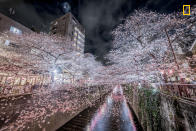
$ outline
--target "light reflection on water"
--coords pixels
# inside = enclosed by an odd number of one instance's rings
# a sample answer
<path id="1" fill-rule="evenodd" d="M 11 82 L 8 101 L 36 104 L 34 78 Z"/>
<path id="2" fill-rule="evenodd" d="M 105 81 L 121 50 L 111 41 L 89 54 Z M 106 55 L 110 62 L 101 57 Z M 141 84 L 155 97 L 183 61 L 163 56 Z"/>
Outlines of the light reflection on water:
<path id="1" fill-rule="evenodd" d="M 123 91 L 121 86 L 116 86 L 113 90 L 112 94 L 108 96 L 105 102 L 96 112 L 90 122 L 86 127 L 86 131 L 109 131 L 111 127 L 111 124 L 114 124 L 112 120 L 111 122 L 111 118 L 113 117 L 116 119 L 115 124 L 119 125 L 119 129 L 113 129 L 113 130 L 132 131 L 136 131 L 136 127 L 134 121 L 133 122 L 133 117 L 130 111 L 125 98 L 123 95 Z M 114 114 L 115 116 L 115 117 L 113 116 Z M 117 105 L 119 106 L 116 106 Z M 116 113 L 117 112 L 119 113 Z"/>
<path id="2" fill-rule="evenodd" d="M 121 125 L 121 130 L 126 131 L 136 131 L 136 127 L 134 122 L 133 117 L 128 106 L 125 98 L 124 97 L 123 101 L 121 109 L 122 109 L 121 116 L 122 121 L 120 125 Z"/>

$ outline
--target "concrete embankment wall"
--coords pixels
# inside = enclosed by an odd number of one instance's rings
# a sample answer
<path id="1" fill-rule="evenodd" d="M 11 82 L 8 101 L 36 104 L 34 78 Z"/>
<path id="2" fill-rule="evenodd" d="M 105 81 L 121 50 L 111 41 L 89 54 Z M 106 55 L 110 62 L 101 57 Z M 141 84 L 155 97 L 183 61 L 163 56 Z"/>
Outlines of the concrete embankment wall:
<path id="1" fill-rule="evenodd" d="M 62 113 L 64 112 L 59 111 L 54 114 L 46 119 L 44 123 L 41 124 L 36 121 L 33 122 L 28 130 L 31 131 L 44 131 L 42 130 L 49 131 L 54 131 L 56 130 L 72 119 L 86 109 L 92 104 L 96 104 L 96 102 L 100 102 L 99 101 L 104 99 L 110 91 L 103 91 L 103 88 L 100 88 L 100 95 L 98 92 L 96 95 L 94 91 L 94 93 L 86 94 L 86 98 L 81 101 L 79 99 L 77 102 L 78 107 L 74 109 L 67 112 Z"/>
<path id="2" fill-rule="evenodd" d="M 13 97 L 8 98 L 0 99 L 0 106 L 1 104 L 0 113 L 1 111 L 0 118 L 0 131 L 14 130 L 35 131 L 53 131 L 57 129 L 63 125 L 74 117 L 82 111 L 90 106 L 98 100 L 102 98 L 111 91 L 111 86 L 93 86 L 91 87 L 73 87 L 73 90 L 66 89 L 62 90 L 56 90 L 44 93 L 25 96 L 18 96 L 17 98 Z"/>
<path id="3" fill-rule="evenodd" d="M 196 129 L 196 103 L 165 94 L 161 93 L 157 90 L 156 90 L 149 88 L 144 88 L 134 87 L 130 85 L 126 85 L 124 89 L 124 93 L 126 97 L 127 100 L 131 106 L 138 118 L 142 126 L 145 131 L 195 131 Z"/>

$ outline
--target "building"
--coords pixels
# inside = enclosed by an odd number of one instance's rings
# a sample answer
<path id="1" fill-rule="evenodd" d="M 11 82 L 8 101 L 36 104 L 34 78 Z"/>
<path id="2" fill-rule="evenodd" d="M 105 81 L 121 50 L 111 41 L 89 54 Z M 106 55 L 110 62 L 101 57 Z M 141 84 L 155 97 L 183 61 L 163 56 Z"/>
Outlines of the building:
<path id="1" fill-rule="evenodd" d="M 1 24 L 0 28 L 0 32 L 11 31 L 11 32 L 21 34 L 23 32 L 29 32 L 27 33 L 33 32 L 33 31 L 21 24 L 6 16 L 0 13 L 0 26 Z"/>
<path id="2" fill-rule="evenodd" d="M 8 34 L 13 33 L 17 35 L 20 35 L 26 33 L 32 33 L 33 31 L 10 18 L 0 13 L 0 88 L 1 86 L 0 93 L 0 97 L 12 95 L 12 96 L 17 95 L 21 95 L 25 93 L 32 93 L 32 89 L 31 87 L 35 85 L 39 86 L 46 85 L 50 83 L 50 77 L 49 75 L 41 74 L 33 74 L 25 69 L 22 65 L 24 64 L 28 64 L 25 62 L 30 59 L 29 55 L 24 55 L 19 51 L 27 49 L 23 47 L 13 39 L 11 40 L 8 36 Z M 25 52 L 29 53 L 31 49 L 29 48 Z"/>
<path id="3" fill-rule="evenodd" d="M 0 57 L 5 59 L 0 59 L 0 67 L 4 65 L 9 65 L 6 60 L 10 61 L 14 60 L 13 57 L 15 58 L 16 56 L 23 55 L 23 54 L 18 53 L 22 50 L 24 50 L 23 46 L 22 46 L 14 39 L 8 36 L 9 33 L 14 33 L 12 34 L 20 35 L 24 33 L 30 33 L 34 32 L 32 31 L 28 28 L 19 23 L 8 17 L 0 13 Z M 29 48 L 25 48 L 26 50 L 26 52 L 30 52 L 32 50 Z M 19 65 L 23 64 L 20 62 L 16 62 L 15 60 L 15 64 Z M 14 63 L 12 62 L 11 62 L 12 64 Z M 11 54 L 13 55 L 8 55 Z M 25 54 L 24 56 L 26 56 Z"/>
<path id="4" fill-rule="evenodd" d="M 7 53 L 9 53 L 7 54 L 11 53 L 13 57 L 15 54 L 16 56 L 18 55 L 17 51 L 20 50 L 24 50 L 21 48 L 24 48 L 13 39 L 11 39 L 6 35 L 10 33 L 11 33 L 15 34 L 20 35 L 24 33 L 32 33 L 33 31 L 19 23 L 8 17 L 0 13 L 0 51 L 1 49 L 0 57 L 6 57 L 8 59 L 12 59 L 8 57 L 10 56 L 8 55 L 3 55 Z M 3 66 L 3 61 L 0 60 L 0 65 L 2 64 Z M 30 51 L 30 49 L 27 50 Z M 1 52 L 5 51 L 4 52 L 4 53 Z"/>
<path id="5" fill-rule="evenodd" d="M 2 33 L 9 31 L 13 33 L 20 34 L 22 34 L 23 32 L 30 33 L 34 31 L 32 31 L 28 28 L 15 21 L 8 17 L 0 13 L 0 32 L 2 36 Z M 7 46 L 11 44 L 12 42 L 9 40 L 8 40 L 1 38 L 1 35 L 0 37 L 0 45 L 7 45 Z"/>
<path id="6" fill-rule="evenodd" d="M 63 16 L 57 19 L 52 22 L 51 23 L 50 30 L 50 34 L 59 35 L 65 37 L 66 37 L 72 41 L 70 47 L 74 50 L 83 53 L 84 51 L 85 35 L 85 31 L 83 27 L 82 26 L 71 13 L 68 13 Z"/>

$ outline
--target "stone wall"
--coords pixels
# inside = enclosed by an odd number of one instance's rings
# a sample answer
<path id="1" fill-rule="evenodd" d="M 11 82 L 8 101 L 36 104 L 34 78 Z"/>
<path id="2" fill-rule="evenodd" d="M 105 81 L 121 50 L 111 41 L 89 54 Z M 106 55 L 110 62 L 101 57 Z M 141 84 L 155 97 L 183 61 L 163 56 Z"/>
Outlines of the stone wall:
<path id="1" fill-rule="evenodd" d="M 195 131 L 196 129 L 196 103 L 191 102 L 175 97 L 170 96 L 159 92 L 159 91 L 152 88 L 144 88 L 134 87 L 130 85 L 126 85 L 124 89 L 125 97 L 126 95 L 127 100 L 132 107 L 140 122 L 142 126 L 145 131 L 179 131 L 183 130 L 190 131 Z"/>
<path id="2" fill-rule="evenodd" d="M 176 97 L 172 97 L 168 95 L 164 94 L 160 94 L 161 98 L 160 108 L 161 120 L 161 128 L 162 126 L 164 130 L 170 130 L 170 131 L 175 130 L 184 131 L 182 130 L 191 131 L 195 131 L 196 129 L 196 103 L 184 100 Z"/>
<path id="3" fill-rule="evenodd" d="M 73 87 L 69 89 L 57 90 L 53 90 L 45 92 L 42 92 L 30 95 L 4 98 L 0 99 L 0 131 L 9 130 L 42 131 L 44 130 L 52 131 L 57 129 L 85 109 L 92 105 L 96 101 L 105 96 L 111 90 L 111 86 L 92 86 L 90 87 Z"/>

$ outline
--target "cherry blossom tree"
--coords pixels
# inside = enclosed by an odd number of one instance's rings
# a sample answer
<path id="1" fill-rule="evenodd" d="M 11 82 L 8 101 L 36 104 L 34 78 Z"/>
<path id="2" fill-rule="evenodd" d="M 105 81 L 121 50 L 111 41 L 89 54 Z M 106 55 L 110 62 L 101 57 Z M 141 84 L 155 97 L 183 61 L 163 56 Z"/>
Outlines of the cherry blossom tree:
<path id="1" fill-rule="evenodd" d="M 6 47 L 8 51 L 11 51 L 20 54 L 18 58 L 14 62 L 14 58 L 12 63 L 14 63 L 18 61 L 20 61 L 20 63 L 27 63 L 26 64 L 26 66 L 32 66 L 32 67 L 37 69 L 40 68 L 45 68 L 46 71 L 47 69 L 52 67 L 47 67 L 58 62 L 59 63 L 60 59 L 63 59 L 63 57 L 66 57 L 66 53 L 68 53 L 72 50 L 69 49 L 71 44 L 71 43 L 69 40 L 55 36 L 50 36 L 46 34 L 42 33 L 38 34 L 37 33 L 23 34 L 20 35 L 11 33 L 6 33 L 7 38 L 5 39 L 9 39 L 11 42 L 11 43 L 9 47 Z M 12 47 L 14 48 L 10 48 L 10 46 Z M 23 66 L 24 69 L 25 64 Z M 28 67 L 27 67 L 28 69 L 30 68 Z M 13 57 L 15 56 L 14 54 Z"/>
<path id="2" fill-rule="evenodd" d="M 97 68 L 102 66 L 101 63 L 96 61 L 94 56 L 89 54 L 83 54 L 73 50 L 72 47 L 73 43 L 68 38 L 50 35 L 42 33 L 38 34 L 39 33 L 21 34 L 15 34 L 8 32 L 1 35 L 4 39 L 8 39 L 10 42 L 9 46 L 3 46 L 2 51 L 4 51 L 6 55 L 2 56 L 4 62 L 1 63 L 1 68 L 7 71 L 17 65 L 15 72 L 23 71 L 27 73 L 49 73 L 54 75 L 53 71 L 60 68 L 60 72 L 57 73 L 67 73 L 73 81 L 82 79 L 86 79 L 85 74 L 92 80 L 97 71 L 96 70 Z M 13 68 L 9 70 L 13 72 Z M 6 62 L 5 61 L 9 61 L 5 64 L 2 64 Z"/>
<path id="3" fill-rule="evenodd" d="M 114 76 L 121 74 L 120 76 L 124 78 L 126 81 L 135 80 L 150 80 L 158 78 L 160 73 L 160 69 L 167 68 L 171 68 L 175 70 L 179 69 L 178 64 L 176 60 L 173 47 L 177 46 L 177 39 L 184 30 L 186 28 L 182 25 L 187 21 L 185 19 L 181 19 L 175 14 L 160 14 L 155 12 L 143 10 L 139 10 L 134 12 L 131 16 L 127 17 L 124 23 L 118 26 L 112 33 L 114 37 L 113 43 L 114 49 L 108 54 L 107 59 L 108 57 L 115 68 L 113 71 L 117 73 Z"/>

